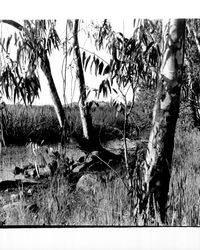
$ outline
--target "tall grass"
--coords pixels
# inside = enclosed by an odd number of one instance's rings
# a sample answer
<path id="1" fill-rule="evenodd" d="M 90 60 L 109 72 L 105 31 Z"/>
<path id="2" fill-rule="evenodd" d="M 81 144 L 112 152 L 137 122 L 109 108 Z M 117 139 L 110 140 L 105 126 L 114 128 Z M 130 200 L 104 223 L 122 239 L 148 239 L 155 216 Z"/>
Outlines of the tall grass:
<path id="1" fill-rule="evenodd" d="M 137 221 L 131 218 L 128 194 L 123 182 L 120 178 L 107 182 L 105 186 L 95 175 L 89 175 L 84 183 L 78 185 L 75 190 L 71 190 L 68 182 L 64 175 L 60 174 L 44 187 L 38 187 L 36 192 L 32 197 L 27 199 L 25 190 L 18 200 L 13 203 L 11 202 L 4 210 L 6 220 L 6 224 L 17 225 L 91 225 L 99 226 L 100 225 L 114 225 L 119 226 L 130 225 L 134 226 L 139 225 L 152 225 L 150 221 L 145 222 L 141 220 Z M 178 130 L 176 132 L 172 169 L 171 170 L 171 180 L 170 184 L 166 226 L 200 226 L 200 169 L 199 167 L 200 157 L 199 151 L 200 149 L 200 132 L 194 129 L 190 132 Z M 37 211 L 30 210 L 31 205 L 36 205 Z"/>
<path id="2" fill-rule="evenodd" d="M 7 144 L 25 145 L 30 139 L 34 141 L 40 141 L 45 140 L 46 143 L 57 143 L 60 141 L 61 133 L 58 121 L 53 107 L 48 105 L 42 106 L 35 106 L 13 105 L 7 105 L 8 115 L 7 115 L 5 131 L 5 139 Z M 91 112 L 95 133 L 99 134 L 101 142 L 118 137 L 118 138 L 122 138 L 124 116 L 123 112 L 119 113 L 117 117 L 115 108 L 111 104 L 107 103 L 98 107 L 92 107 Z M 150 126 L 150 119 L 145 114 L 140 106 L 136 106 L 131 115 L 129 123 L 127 127 L 127 136 L 134 138 L 135 137 L 140 136 L 134 133 L 137 127 L 141 134 Z M 66 107 L 65 110 L 68 121 L 71 125 L 71 132 L 75 132 L 77 135 L 82 136 L 82 129 L 78 106 L 74 105 L 73 107 Z"/>
<path id="3" fill-rule="evenodd" d="M 126 225 L 130 225 L 131 221 L 129 214 L 129 207 L 127 199 L 127 191 L 119 178 L 111 182 L 105 187 L 101 182 L 97 182 L 94 187 L 86 192 L 84 190 L 80 189 L 71 192 L 66 179 L 60 178 L 54 186 L 50 185 L 47 189 L 44 188 L 37 191 L 37 197 L 31 198 L 32 202 L 31 204 L 36 205 L 39 211 L 30 211 L 31 206 L 23 196 L 16 202 L 12 202 L 7 205 L 2 206 L 6 214 L 4 217 L 6 220 L 6 225 L 66 225 L 93 225 L 97 226 L 104 225 L 114 225 L 119 226 Z"/>
<path id="4" fill-rule="evenodd" d="M 21 194 L 16 201 L 7 204 L 3 196 L 0 200 L 2 205 L 0 213 L 2 220 L 6 218 L 6 224 L 15 225 L 110 225 L 115 225 L 119 226 L 128 225 L 152 225 L 150 221 L 136 221 L 131 217 L 129 200 L 127 190 L 124 185 L 123 181 L 119 178 L 103 184 L 96 176 L 88 176 L 86 183 L 82 186 L 79 184 L 75 190 L 72 191 L 67 180 L 62 174 L 54 177 L 51 182 L 44 186 L 37 187 L 32 197 L 27 197 L 27 190 L 19 190 Z M 170 183 L 166 226 L 200 226 L 200 164 L 200 132 L 192 127 L 185 118 L 185 115 L 181 112 L 176 131 L 173 159 L 171 170 L 171 179 Z M 47 130 L 52 127 L 51 135 L 55 128 L 55 134 L 58 133 L 56 126 L 58 126 L 54 111 L 52 107 L 35 107 L 29 112 L 22 106 L 14 112 L 15 107 L 10 106 L 13 117 L 15 117 L 13 129 L 18 133 L 23 133 L 27 135 L 27 131 L 32 131 L 36 134 L 33 124 L 39 124 L 40 122 L 47 121 L 42 129 Z M 120 130 L 123 122 L 123 113 L 116 118 L 114 108 L 108 105 L 92 108 L 93 123 L 99 129 L 100 133 L 109 134 L 109 126 L 113 132 L 113 128 Z M 136 105 L 131 117 L 133 124 L 136 120 L 138 125 L 141 129 L 144 122 L 145 126 L 144 133 L 148 139 L 149 119 L 142 110 Z M 78 107 L 66 110 L 73 121 L 74 129 L 79 133 L 81 128 Z M 20 132 L 22 124 L 24 129 Z M 39 116 L 42 112 L 43 117 Z M 37 209 L 34 210 L 34 204 Z M 87 186 L 87 190 L 84 186 Z"/>
<path id="5" fill-rule="evenodd" d="M 177 130 L 175 141 L 175 145 L 174 152 L 172 168 L 171 181 L 170 185 L 169 198 L 168 221 L 169 225 L 178 226 L 182 225 L 189 226 L 195 226 L 200 225 L 200 164 L 199 166 L 200 158 L 200 133 L 198 130 L 188 131 L 182 132 L 184 131 Z"/>
<path id="6" fill-rule="evenodd" d="M 46 140 L 47 142 L 51 142 L 58 141 L 59 137 L 59 124 L 56 118 L 55 112 L 52 106 L 39 106 L 29 107 L 31 106 L 26 107 L 22 105 L 7 105 L 8 114 L 6 122 L 5 137 L 7 144 L 18 144 L 18 145 L 27 143 L 28 139 L 37 140 Z"/>

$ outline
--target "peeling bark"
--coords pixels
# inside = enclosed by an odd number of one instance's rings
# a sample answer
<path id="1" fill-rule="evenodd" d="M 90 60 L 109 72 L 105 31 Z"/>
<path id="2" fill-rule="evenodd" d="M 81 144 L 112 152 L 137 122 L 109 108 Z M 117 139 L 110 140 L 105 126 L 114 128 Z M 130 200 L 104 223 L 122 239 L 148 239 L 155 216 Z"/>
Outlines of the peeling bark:
<path id="1" fill-rule="evenodd" d="M 164 41 L 162 62 L 157 92 L 156 101 L 154 106 L 153 115 L 152 127 L 149 140 L 144 171 L 145 173 L 145 191 L 148 198 L 146 201 L 146 209 L 151 211 L 151 216 L 153 211 L 155 217 L 157 212 L 162 222 L 164 222 L 166 211 L 166 205 L 168 197 L 169 184 L 171 171 L 171 166 L 174 143 L 174 139 L 176 124 L 179 112 L 179 104 L 181 87 L 182 65 L 183 65 L 184 53 L 185 19 L 175 19 L 169 21 L 164 26 Z"/>

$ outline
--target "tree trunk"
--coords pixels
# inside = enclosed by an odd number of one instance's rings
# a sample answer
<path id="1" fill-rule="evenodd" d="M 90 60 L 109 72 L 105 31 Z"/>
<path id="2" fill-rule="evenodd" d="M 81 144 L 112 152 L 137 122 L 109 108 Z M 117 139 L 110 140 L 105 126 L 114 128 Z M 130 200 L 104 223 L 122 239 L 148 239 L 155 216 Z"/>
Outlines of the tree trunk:
<path id="1" fill-rule="evenodd" d="M 78 143 L 82 150 L 87 152 L 98 151 L 98 155 L 100 156 L 101 160 L 107 163 L 111 161 L 116 162 L 120 160 L 121 162 L 122 158 L 121 155 L 117 155 L 107 150 L 100 145 L 99 138 L 95 135 L 92 123 L 92 119 L 90 111 L 90 107 L 86 102 L 86 88 L 84 75 L 81 58 L 78 39 L 78 32 L 79 20 L 76 19 L 75 22 L 73 37 L 74 37 L 74 46 L 75 60 L 77 65 L 76 70 L 76 76 L 78 81 L 80 94 L 79 102 L 79 106 L 83 130 L 83 134 L 84 138 L 76 138 Z M 90 166 L 90 164 L 85 164 L 87 165 L 85 169 L 87 169 L 87 166 Z M 90 167 L 90 172 L 93 168 L 94 167 Z M 99 158 L 95 160 L 99 161 Z M 95 168 L 96 164 L 94 164 Z"/>
<path id="2" fill-rule="evenodd" d="M 172 157 L 174 145 L 174 139 L 176 124 L 179 113 L 179 104 L 181 85 L 182 68 L 184 56 L 185 19 L 175 19 L 167 22 L 164 28 L 164 40 L 162 64 L 158 86 L 156 100 L 153 112 L 153 118 L 145 164 L 145 174 L 144 178 L 146 195 L 147 199 L 146 198 L 147 212 L 149 208 L 153 217 L 158 214 L 163 223 L 165 219 L 166 209 L 166 205 L 168 197 L 169 184 L 170 178 Z"/>
<path id="3" fill-rule="evenodd" d="M 59 121 L 59 123 L 62 129 L 65 125 L 65 119 L 66 121 L 64 110 L 61 102 L 52 76 L 51 71 L 50 63 L 48 57 L 46 53 L 44 53 L 41 61 L 41 68 L 43 72 L 47 79 L 48 85 L 50 92 L 51 97 L 53 102 L 56 114 Z"/>
<path id="4" fill-rule="evenodd" d="M 81 58 L 80 49 L 79 50 L 78 32 L 79 20 L 77 19 L 76 18 L 75 23 L 73 36 L 74 38 L 74 52 L 76 64 L 76 76 L 78 81 L 80 94 L 79 103 L 79 107 L 82 125 L 83 130 L 83 134 L 85 138 L 89 141 L 91 141 L 92 135 L 92 120 L 89 108 L 86 102 L 86 88 L 84 75 Z"/>

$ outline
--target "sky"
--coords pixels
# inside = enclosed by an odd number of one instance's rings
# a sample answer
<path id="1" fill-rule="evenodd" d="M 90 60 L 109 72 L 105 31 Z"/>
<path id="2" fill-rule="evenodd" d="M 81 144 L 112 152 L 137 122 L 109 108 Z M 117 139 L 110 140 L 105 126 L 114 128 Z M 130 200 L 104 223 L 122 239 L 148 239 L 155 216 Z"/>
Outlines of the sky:
<path id="1" fill-rule="evenodd" d="M 61 71 L 64 57 L 63 53 L 62 45 L 59 50 L 53 50 L 53 52 L 49 58 L 51 67 L 52 73 L 56 87 L 62 103 L 64 103 L 63 92 L 63 80 Z M 67 70 L 66 89 L 66 97 L 67 103 L 77 102 L 79 98 L 79 94 L 78 85 L 74 74 L 72 75 L 70 70 Z M 33 104 L 38 105 L 53 104 L 52 101 L 47 83 L 47 80 L 42 71 L 39 68 L 39 75 L 41 87 L 40 98 L 36 98 Z M 133 30 L 133 21 L 130 17 L 125 19 L 111 19 L 111 24 L 114 30 L 118 32 L 122 32 L 126 37 L 131 37 Z M 97 52 L 94 45 L 86 36 L 84 32 L 80 32 L 79 37 L 79 45 L 84 48 L 88 50 L 101 56 L 105 60 L 109 60 L 109 54 L 103 51 Z M 90 88 L 97 88 L 102 81 L 103 77 L 96 77 L 92 71 L 92 75 L 88 69 L 85 73 L 85 79 L 86 85 Z M 66 21 L 58 18 L 56 24 L 56 29 L 60 38 L 62 42 L 65 40 L 65 29 Z M 1 23 L 0 26 L 0 31 L 3 37 L 8 35 L 16 31 L 14 28 L 7 24 Z M 83 24 L 80 24 L 83 29 L 86 23 L 90 23 L 91 19 L 85 19 Z M 92 91 L 88 98 L 90 100 L 95 99 L 94 92 Z M 109 101 L 110 97 L 106 99 L 100 96 L 100 100 Z M 13 103 L 13 101 L 10 101 L 4 98 L 5 103 Z M 11 46 L 11 56 L 12 54 L 12 49 L 15 50 Z M 112 98 L 116 97 L 116 95 L 113 95 Z M 19 22 L 21 20 L 15 20 Z M 68 61 L 70 62 L 70 58 Z"/>

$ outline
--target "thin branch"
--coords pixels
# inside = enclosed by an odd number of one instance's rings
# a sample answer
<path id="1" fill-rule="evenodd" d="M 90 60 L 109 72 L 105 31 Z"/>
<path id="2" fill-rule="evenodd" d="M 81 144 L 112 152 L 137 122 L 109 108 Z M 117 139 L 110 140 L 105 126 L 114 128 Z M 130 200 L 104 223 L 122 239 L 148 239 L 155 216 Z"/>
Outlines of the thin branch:
<path id="1" fill-rule="evenodd" d="M 22 25 L 15 21 L 11 20 L 1 20 L 0 22 L 5 23 L 12 26 L 17 29 L 21 31 L 22 31 L 24 27 Z"/>

